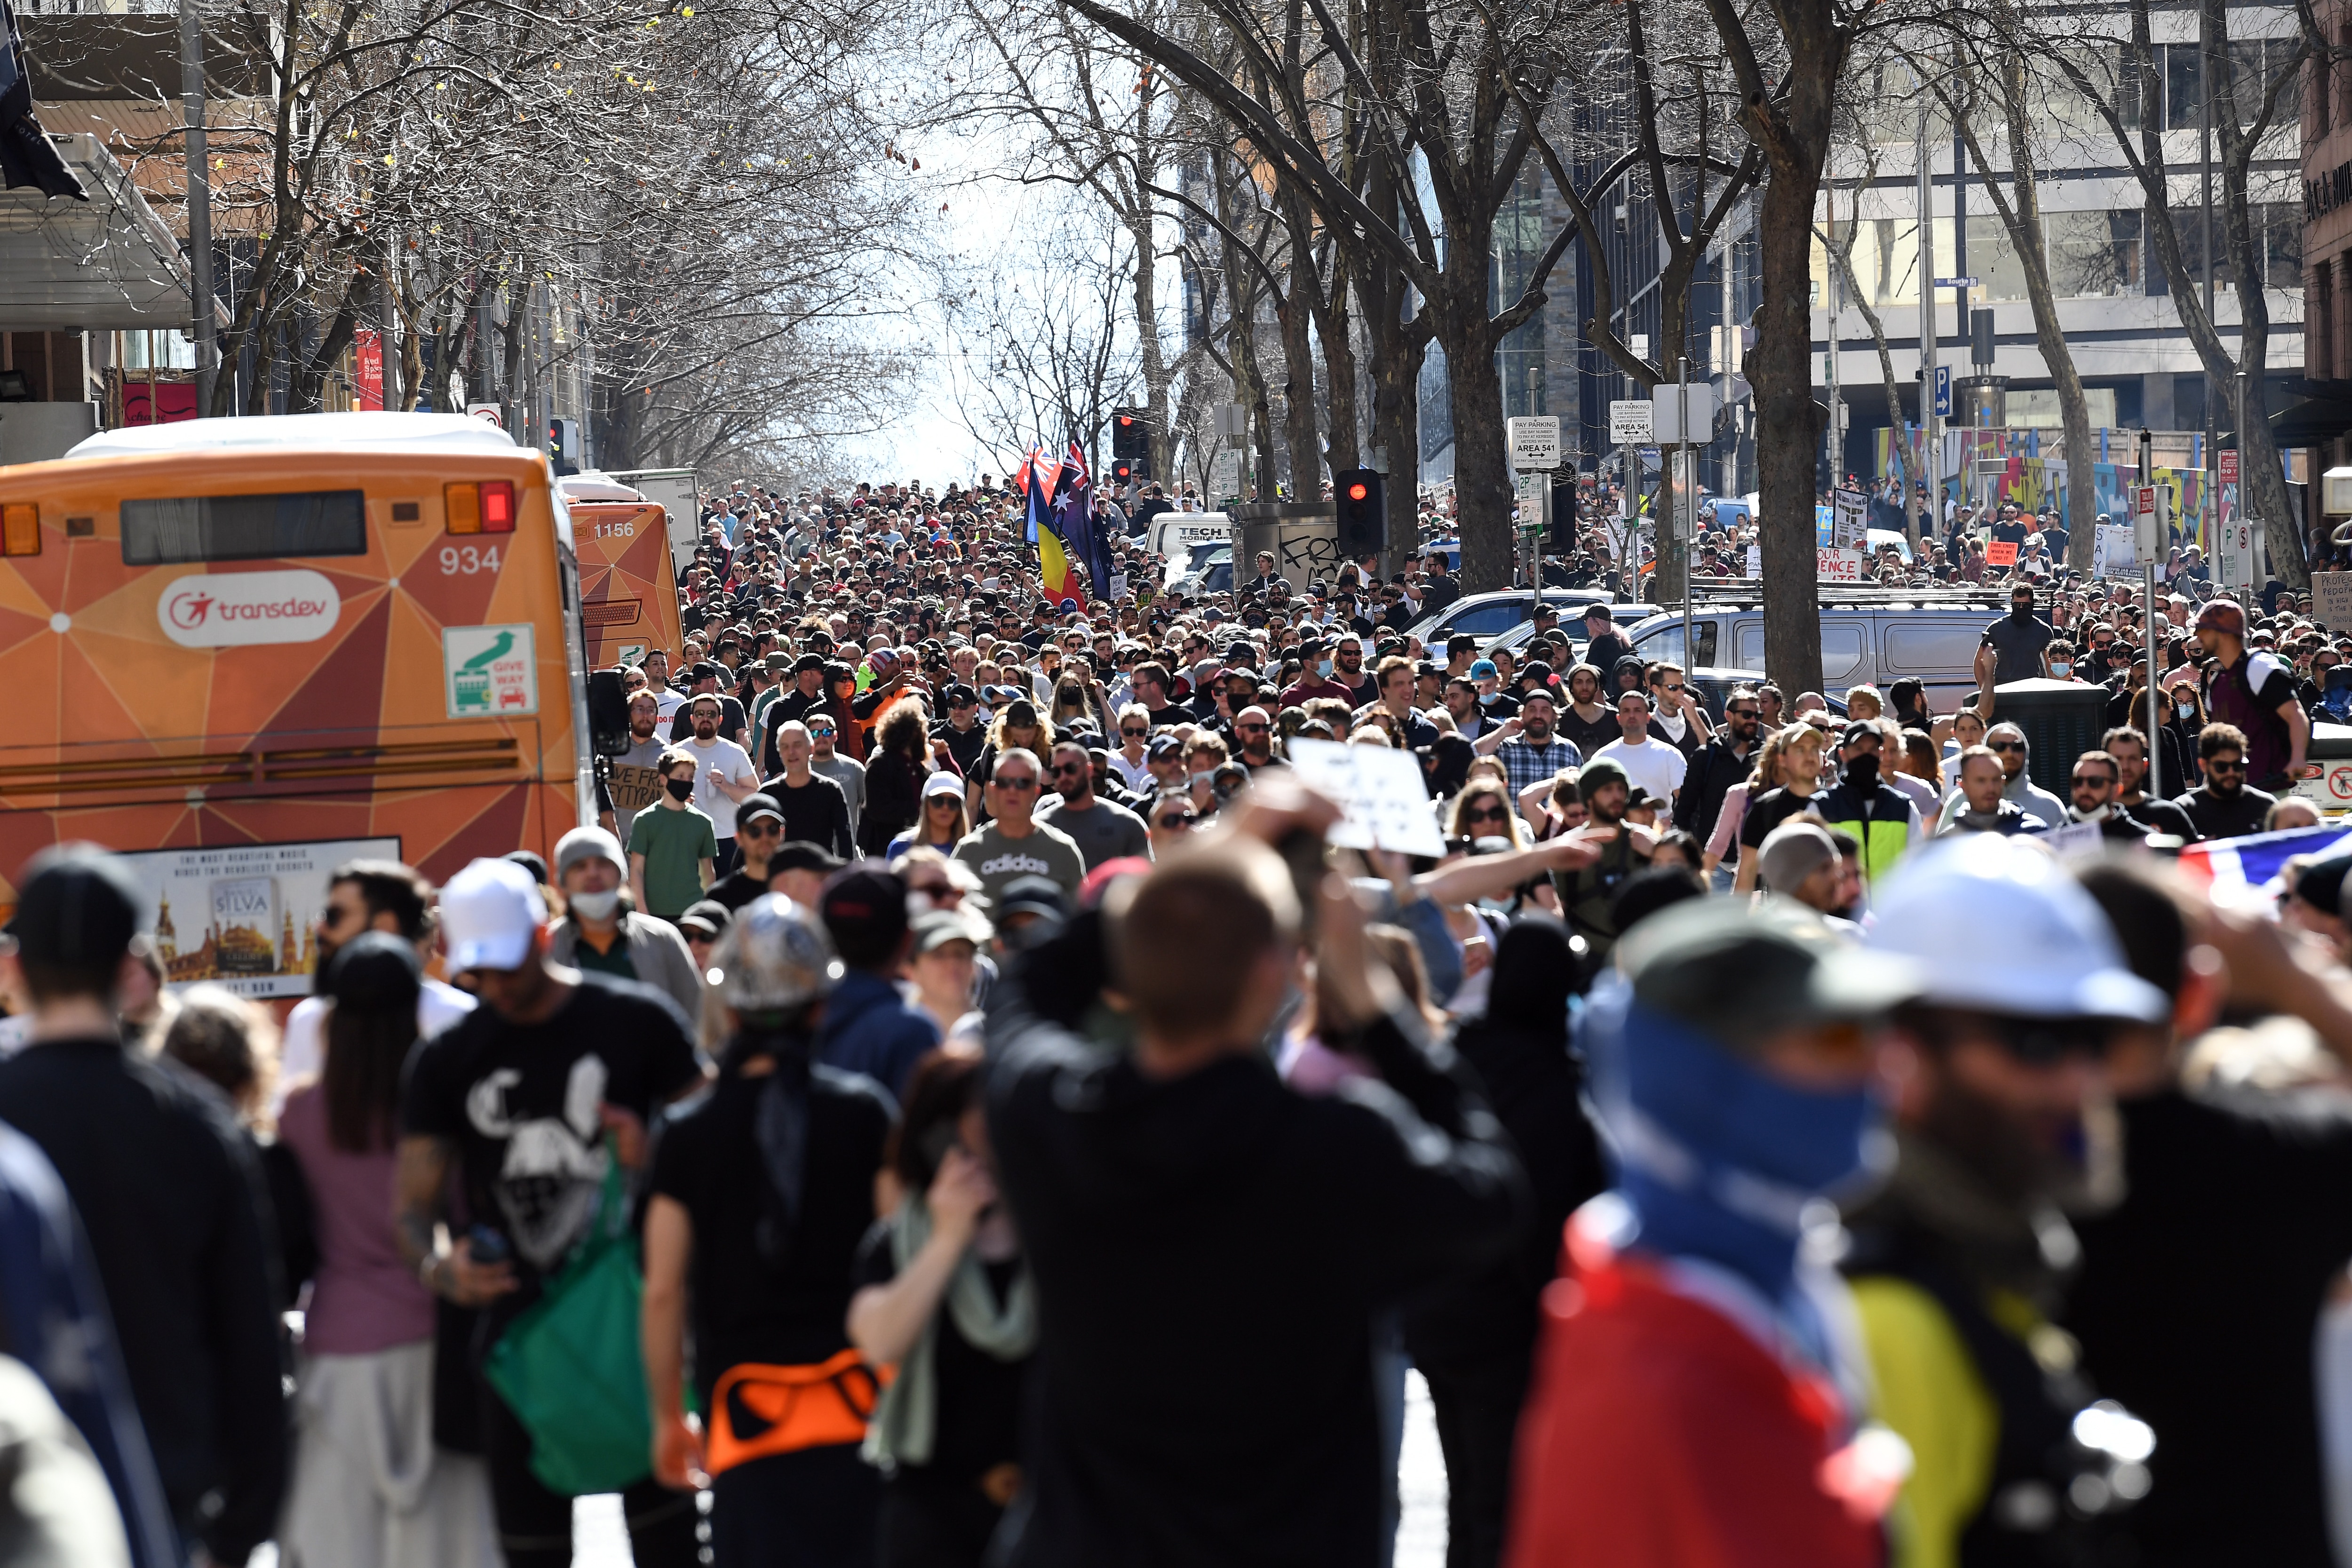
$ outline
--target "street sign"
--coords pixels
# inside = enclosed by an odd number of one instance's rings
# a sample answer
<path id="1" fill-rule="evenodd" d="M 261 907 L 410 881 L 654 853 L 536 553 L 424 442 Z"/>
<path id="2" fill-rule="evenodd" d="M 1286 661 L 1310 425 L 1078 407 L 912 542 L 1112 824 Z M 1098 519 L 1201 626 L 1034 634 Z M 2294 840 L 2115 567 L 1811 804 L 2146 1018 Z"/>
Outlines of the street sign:
<path id="1" fill-rule="evenodd" d="M 2241 516 L 2225 520 L 2218 529 L 2219 542 L 2218 563 L 2221 586 L 2232 589 L 2251 590 L 2257 586 L 2255 527 L 2250 520 Z"/>
<path id="2" fill-rule="evenodd" d="M 1521 471 L 1549 471 L 1560 466 L 1559 421 L 1556 416 L 1510 417 L 1506 424 L 1511 467 Z"/>
<path id="3" fill-rule="evenodd" d="M 1963 276 L 1959 277 L 1935 279 L 1933 286 L 1939 289 L 1951 288 L 1973 288 L 1979 286 L 1979 280 L 1976 276 Z"/>
<path id="4" fill-rule="evenodd" d="M 1630 336 L 1628 344 L 1633 356 L 1638 359 L 1648 360 L 1650 352 L 1650 339 L 1647 333 L 1634 333 Z"/>
<path id="5" fill-rule="evenodd" d="M 489 402 L 467 404 L 466 412 L 471 416 L 503 428 L 503 408 L 500 404 Z"/>
<path id="6" fill-rule="evenodd" d="M 1678 384 L 1661 384 L 1652 388 L 1652 437 L 1661 445 L 1704 444 L 1712 441 L 1715 415 L 1715 389 L 1709 383 L 1695 383 L 1685 388 Z M 1688 434 L 1683 428 L 1683 402 L 1687 396 Z"/>
<path id="7" fill-rule="evenodd" d="M 1538 531 L 1544 524 L 1543 507 L 1545 493 L 1549 487 L 1549 480 L 1541 471 L 1532 470 L 1517 474 L 1514 479 L 1516 522 L 1522 531 Z"/>
<path id="8" fill-rule="evenodd" d="M 1244 437 L 1248 433 L 1247 411 L 1244 405 L 1238 404 L 1224 404 L 1217 406 L 1214 415 L 1214 434 L 1223 438 Z"/>
<path id="9" fill-rule="evenodd" d="M 2162 486 L 2139 484 L 2130 490 L 2137 551 L 2139 563 L 2146 564 L 2161 559 L 2168 534 L 2168 495 Z"/>
<path id="10" fill-rule="evenodd" d="M 1654 408 L 1650 400 L 1613 400 L 1609 405 L 1610 438 L 1612 444 L 1645 445 L 1653 441 Z"/>
<path id="11" fill-rule="evenodd" d="M 2218 453 L 2218 480 L 2221 484 L 2231 485 L 2238 483 L 2240 479 L 2240 453 L 2235 449 L 2223 449 Z"/>
<path id="12" fill-rule="evenodd" d="M 1934 411 L 1937 417 L 1949 417 L 1952 412 L 1952 380 L 1950 367 L 1939 365 L 1935 367 Z"/>

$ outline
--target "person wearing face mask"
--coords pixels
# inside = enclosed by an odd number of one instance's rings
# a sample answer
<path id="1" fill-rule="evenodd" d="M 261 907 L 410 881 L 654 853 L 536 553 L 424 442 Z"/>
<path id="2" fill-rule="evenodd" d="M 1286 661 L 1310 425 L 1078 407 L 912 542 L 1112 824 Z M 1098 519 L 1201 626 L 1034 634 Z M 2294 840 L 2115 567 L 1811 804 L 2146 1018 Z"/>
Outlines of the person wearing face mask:
<path id="1" fill-rule="evenodd" d="M 2096 1397 L 2074 1352 L 2050 1328 L 2084 1250 L 2072 1221 L 2112 1207 L 2123 1195 L 2122 1149 L 2103 1066 L 2121 1033 L 2160 1024 L 2171 1012 L 2164 993 L 2133 973 L 2101 908 L 2053 858 L 2020 840 L 1979 833 L 1940 845 L 1882 889 L 1867 944 L 1874 955 L 1906 963 L 1922 982 L 1918 999 L 1896 1015 L 1894 1174 L 1884 1191 L 1847 1213 L 1853 1244 L 1843 1263 L 1878 1391 L 1876 1411 L 1912 1445 L 1916 1467 L 1904 1491 L 1916 1563 L 2105 1562 L 2116 1517 L 2144 1489 L 2148 1428 L 2115 1404 L 2082 1422 Z"/>
<path id="2" fill-rule="evenodd" d="M 694 751 L 677 746 L 663 756 L 664 792 L 651 810 L 640 812 L 633 825 L 629 861 L 629 888 L 635 907 L 661 920 L 673 921 L 701 896 L 713 879 L 717 842 L 710 818 L 692 806 L 699 764 Z"/>
<path id="3" fill-rule="evenodd" d="M 2047 678 L 2072 683 L 2087 683 L 2076 670 L 2075 651 L 2072 644 L 2059 639 L 2048 645 L 2044 651 L 2044 662 Z"/>
<path id="4" fill-rule="evenodd" d="M 2011 591 L 2011 616 L 1987 627 L 1977 656 L 1978 679 L 1983 685 L 1986 667 L 1991 666 L 1993 686 L 2039 677 L 2042 672 L 2042 652 L 2056 637 L 2053 627 L 2034 615 L 2034 595 L 2031 585 L 2020 584 Z"/>
<path id="5" fill-rule="evenodd" d="M 1480 658 L 1469 665 L 1468 678 L 1473 686 L 1478 709 L 1490 725 L 1498 725 L 1517 714 L 1520 699 L 1503 689 L 1497 665 L 1491 659 Z"/>
<path id="6" fill-rule="evenodd" d="M 1303 706 L 1307 701 L 1318 699 L 1334 699 L 1356 706 L 1352 690 L 1332 679 L 1333 658 L 1328 644 L 1318 640 L 1309 640 L 1300 643 L 1297 651 L 1303 665 L 1298 679 L 1281 692 L 1279 700 L 1283 706 Z"/>
<path id="7" fill-rule="evenodd" d="M 625 853 L 612 835 L 593 826 L 571 829 L 556 844 L 554 877 L 564 897 L 567 914 L 550 927 L 550 950 L 556 963 L 624 980 L 640 981 L 667 994 L 690 1020 L 698 1015 L 702 988 L 689 951 L 675 924 L 639 913 L 630 906 L 625 866 Z"/>
<path id="8" fill-rule="evenodd" d="M 1824 1199 L 1851 1196 L 1876 1178 L 1879 1112 L 1872 1090 L 1878 1023 L 1914 990 L 1908 965 L 1864 957 L 1801 910 L 1700 898 L 1654 914 L 1627 935 L 1617 973 L 1604 976 L 1579 1026 L 1599 1112 L 1619 1154 L 1614 1188 L 1580 1208 L 1565 1227 L 1565 1278 L 1542 1294 L 1542 1342 L 1517 1438 L 1517 1491 L 1505 1563 L 1513 1568 L 1576 1562 L 1631 1568 L 1772 1563 L 1859 1568 L 1886 1561 L 1884 1522 L 1908 1461 L 1901 1442 L 1866 1420 L 1870 1386 L 1849 1333 L 1850 1297 L 1808 1241 L 1835 1237 Z"/>
<path id="9" fill-rule="evenodd" d="M 1858 721 L 1846 727 L 1839 751 L 1839 784 L 1823 792 L 1815 809 L 1828 827 L 1845 829 L 1862 847 L 1862 868 L 1865 883 L 1874 886 L 1925 834 L 1916 808 L 1908 796 L 1881 779 L 1883 731 L 1874 722 Z"/>

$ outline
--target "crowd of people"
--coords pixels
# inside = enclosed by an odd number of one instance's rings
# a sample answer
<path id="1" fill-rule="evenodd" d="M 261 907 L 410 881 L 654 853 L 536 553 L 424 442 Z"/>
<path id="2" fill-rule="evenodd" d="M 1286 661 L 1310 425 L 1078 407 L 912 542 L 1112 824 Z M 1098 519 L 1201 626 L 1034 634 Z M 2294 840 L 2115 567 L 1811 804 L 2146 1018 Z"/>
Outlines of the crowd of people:
<path id="1" fill-rule="evenodd" d="M 2171 857 L 2189 842 L 2320 823 L 2294 795 L 2336 648 L 2298 605 L 2019 597 L 1984 636 L 1975 698 L 1937 714 L 1916 682 L 1829 695 L 1739 685 L 1711 704 L 1680 666 L 1637 657 L 1605 608 L 1569 627 L 1545 613 L 1517 659 L 1469 636 L 1423 647 L 1412 623 L 1460 593 L 1438 551 L 1384 578 L 1362 562 L 1296 583 L 1269 557 L 1204 599 L 1160 594 L 1137 508 L 1098 602 L 1045 596 L 1011 493 L 980 486 L 714 495 L 685 592 L 685 640 L 625 670 L 631 734 L 585 824 L 547 847 L 445 870 L 361 860 L 336 868 L 314 934 L 318 991 L 282 1019 L 210 985 L 163 991 L 142 892 L 121 860 L 68 846 L 24 868 L 0 971 L 21 1044 L 0 1063 L 0 1397 L 16 1461 L 5 1561 L 241 1564 L 266 1541 L 291 1568 L 570 1563 L 576 1496 L 615 1493 L 639 1564 L 933 1565 L 1391 1562 L 1407 1369 L 1426 1381 L 1445 1464 L 1448 1565 L 2333 1563 L 2352 1523 L 2341 1503 L 2352 1214 L 2328 1195 L 2352 1149 L 2352 856 L 2324 842 L 2236 903 L 2191 889 Z M 1409 752 L 1443 852 L 1334 848 L 1344 808 L 1298 782 L 1315 742 Z M 2110 729 L 2046 791 L 1998 689 L 2024 674 L 2110 684 Z M 2148 732 L 2142 614 L 2162 615 L 2166 722 Z"/>

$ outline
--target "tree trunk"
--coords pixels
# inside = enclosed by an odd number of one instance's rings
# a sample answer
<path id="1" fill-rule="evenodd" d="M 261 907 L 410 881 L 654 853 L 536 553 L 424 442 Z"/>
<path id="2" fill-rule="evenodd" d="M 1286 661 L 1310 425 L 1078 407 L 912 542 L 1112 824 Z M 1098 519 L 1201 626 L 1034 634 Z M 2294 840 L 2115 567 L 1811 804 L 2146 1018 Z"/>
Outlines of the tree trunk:
<path id="1" fill-rule="evenodd" d="M 1320 499 L 1321 453 L 1318 438 L 1312 336 L 1303 296 L 1313 285 L 1294 262 L 1290 272 L 1288 297 L 1276 309 L 1285 361 L 1284 409 L 1292 500 L 1305 503 Z"/>
<path id="2" fill-rule="evenodd" d="M 1495 344 L 1482 288 L 1468 310 L 1457 313 L 1446 347 L 1454 447 L 1454 489 L 1459 512 L 1463 585 L 1467 594 L 1510 587 L 1514 563 L 1512 527 L 1515 501 L 1507 453 L 1501 386 L 1494 363 Z M 1475 253 L 1484 259 L 1484 246 Z"/>
<path id="3" fill-rule="evenodd" d="M 1763 299 L 1756 347 L 1745 359 L 1756 409 L 1759 496 L 1759 521 L 1767 676 L 1790 696 L 1821 689 L 1822 678 L 1815 503 L 1815 454 L 1819 449 L 1823 424 L 1810 388 L 1810 246 L 1822 159 L 1818 155 L 1787 163 L 1776 157 L 1759 211 L 1758 231 Z"/>

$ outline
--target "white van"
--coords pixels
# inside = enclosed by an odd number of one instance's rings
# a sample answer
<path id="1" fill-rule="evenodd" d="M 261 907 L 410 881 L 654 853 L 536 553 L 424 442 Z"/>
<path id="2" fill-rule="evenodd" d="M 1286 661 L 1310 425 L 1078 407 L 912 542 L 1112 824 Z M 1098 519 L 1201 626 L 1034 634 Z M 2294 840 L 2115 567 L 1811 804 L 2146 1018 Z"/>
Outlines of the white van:
<path id="1" fill-rule="evenodd" d="M 1230 544 L 1236 542 L 1236 527 L 1228 514 L 1221 511 L 1190 512 L 1170 511 L 1156 516 L 1149 526 L 1145 545 L 1148 552 L 1164 557 L 1171 566 L 1181 561 L 1190 563 L 1195 554 L 1191 546 L 1202 543 Z"/>
<path id="2" fill-rule="evenodd" d="M 1921 679 L 1931 710 L 1949 713 L 1976 690 L 1973 658 L 1987 628 L 2008 612 L 2005 593 L 1926 595 L 1883 590 L 1868 595 L 1842 595 L 1824 585 L 1820 614 L 1824 692 L 1842 694 L 1848 686 L 1869 682 L 1883 691 L 1905 676 Z M 1684 656 L 1682 616 L 1674 610 L 1651 616 L 1626 634 L 1643 659 L 1754 669 L 1765 668 L 1763 613 L 1759 603 L 1699 602 L 1692 615 L 1696 657 Z"/>

